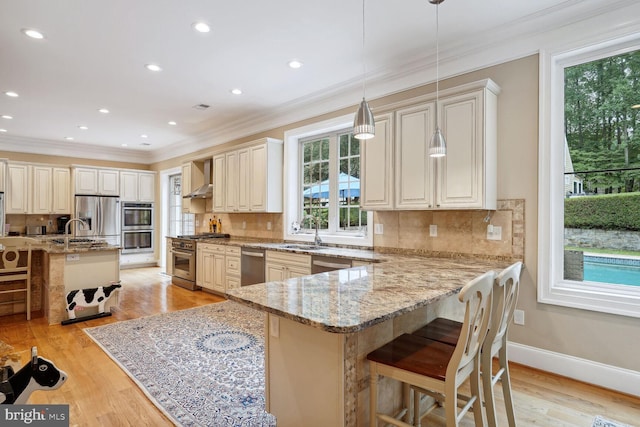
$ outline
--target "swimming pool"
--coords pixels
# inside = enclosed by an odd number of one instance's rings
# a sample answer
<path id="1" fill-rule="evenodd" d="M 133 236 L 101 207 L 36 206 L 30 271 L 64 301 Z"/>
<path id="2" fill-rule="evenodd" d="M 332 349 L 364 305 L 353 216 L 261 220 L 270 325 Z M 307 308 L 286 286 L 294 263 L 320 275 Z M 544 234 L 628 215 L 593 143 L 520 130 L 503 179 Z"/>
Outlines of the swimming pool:
<path id="1" fill-rule="evenodd" d="M 584 280 L 598 282 L 619 284 L 635 286 L 640 286 L 640 259 L 626 259 L 590 256 L 584 255 Z"/>

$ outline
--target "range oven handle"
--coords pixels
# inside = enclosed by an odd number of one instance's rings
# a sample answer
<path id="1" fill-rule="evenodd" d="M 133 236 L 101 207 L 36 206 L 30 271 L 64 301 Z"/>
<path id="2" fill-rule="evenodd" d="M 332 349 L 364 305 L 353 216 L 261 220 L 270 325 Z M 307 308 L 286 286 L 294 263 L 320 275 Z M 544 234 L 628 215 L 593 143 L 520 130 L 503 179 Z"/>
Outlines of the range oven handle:
<path id="1" fill-rule="evenodd" d="M 172 248 L 172 253 L 174 253 L 186 256 L 191 257 L 194 255 L 193 252 L 186 252 L 173 249 Z"/>

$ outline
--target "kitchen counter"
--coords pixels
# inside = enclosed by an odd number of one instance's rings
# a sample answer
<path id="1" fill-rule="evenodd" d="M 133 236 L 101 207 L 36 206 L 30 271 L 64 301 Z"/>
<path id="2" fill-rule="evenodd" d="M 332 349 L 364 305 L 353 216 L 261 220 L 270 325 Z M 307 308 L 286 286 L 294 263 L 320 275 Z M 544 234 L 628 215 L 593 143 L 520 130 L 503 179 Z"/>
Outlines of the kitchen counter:
<path id="1" fill-rule="evenodd" d="M 399 254 L 383 254 L 378 263 L 281 281 L 242 287 L 228 291 L 229 299 L 266 313 L 265 320 L 265 394 L 268 411 L 277 417 L 278 425 L 287 426 L 303 425 L 318 426 L 368 426 L 369 373 L 366 354 L 404 333 L 410 333 L 437 317 L 445 317 L 461 320 L 465 309 L 456 296 L 468 281 L 489 270 L 500 270 L 509 265 L 511 261 L 411 256 Z M 380 404 L 382 412 L 393 413 L 400 407 L 402 392 L 398 382 L 381 381 L 379 394 L 386 396 Z"/>

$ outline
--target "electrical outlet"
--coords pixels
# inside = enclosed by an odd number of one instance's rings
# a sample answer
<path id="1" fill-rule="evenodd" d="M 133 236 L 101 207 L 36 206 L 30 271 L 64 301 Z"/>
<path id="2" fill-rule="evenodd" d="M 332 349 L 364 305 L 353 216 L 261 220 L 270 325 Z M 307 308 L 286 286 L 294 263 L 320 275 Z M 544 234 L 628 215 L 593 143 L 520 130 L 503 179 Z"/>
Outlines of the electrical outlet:
<path id="1" fill-rule="evenodd" d="M 433 225 L 433 224 L 429 226 L 429 233 L 430 237 L 437 237 L 437 225 Z"/>
<path id="2" fill-rule="evenodd" d="M 243 230 L 246 229 L 246 221 L 242 221 L 242 228 Z"/>
<path id="3" fill-rule="evenodd" d="M 501 240 L 502 238 L 502 230 L 501 226 L 495 226 L 491 224 L 487 226 L 487 239 L 490 240 Z"/>
<path id="4" fill-rule="evenodd" d="M 273 315 L 269 315 L 269 332 L 271 337 L 278 338 L 279 336 L 279 318 Z"/>
<path id="5" fill-rule="evenodd" d="M 53 223 L 52 220 L 48 220 L 48 224 L 47 222 L 48 227 L 51 227 Z"/>
<path id="6" fill-rule="evenodd" d="M 267 230 L 271 230 L 272 229 L 272 225 L 271 221 L 268 221 L 267 224 Z"/>
<path id="7" fill-rule="evenodd" d="M 523 310 L 515 310 L 514 313 L 514 323 L 518 325 L 524 325 L 525 323 L 525 314 Z"/>
<path id="8" fill-rule="evenodd" d="M 374 224 L 374 234 L 381 235 L 383 234 L 383 224 L 379 223 L 375 223 L 377 224 Z"/>

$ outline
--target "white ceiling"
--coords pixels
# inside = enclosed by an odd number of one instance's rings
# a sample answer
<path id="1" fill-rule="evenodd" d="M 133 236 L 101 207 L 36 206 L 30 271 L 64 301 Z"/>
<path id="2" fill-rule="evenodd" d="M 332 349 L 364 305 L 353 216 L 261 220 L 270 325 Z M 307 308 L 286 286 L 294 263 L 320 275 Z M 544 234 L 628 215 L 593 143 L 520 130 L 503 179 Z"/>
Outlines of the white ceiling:
<path id="1" fill-rule="evenodd" d="M 316 2 L 295 0 L 256 1 L 202 0 L 0 0 L 0 115 L 13 115 L 13 120 L 0 119 L 0 150 L 17 151 L 151 163 L 344 107 L 356 106 L 362 94 L 362 2 L 358 0 L 324 0 Z M 615 7 L 632 5 L 635 0 L 447 0 L 439 6 L 441 74 L 461 72 L 442 64 L 510 43 L 601 15 Z M 366 0 L 366 38 L 364 60 L 367 71 L 367 99 L 434 81 L 436 7 L 425 0 Z M 31 27 L 46 34 L 43 40 L 29 39 L 20 30 Z M 194 32 L 191 24 L 200 20 L 207 22 L 213 30 L 206 34 Z M 286 66 L 290 59 L 302 60 L 304 67 L 295 71 Z M 530 46 L 508 54 L 514 57 L 535 52 Z M 156 63 L 164 70 L 154 73 L 144 68 L 146 63 Z M 230 89 L 238 87 L 245 92 L 239 96 L 231 95 Z M 211 107 L 203 111 L 192 108 L 195 104 L 207 104 Z M 5 91 L 17 91 L 19 98 L 6 97 Z M 106 115 L 96 111 L 104 106 L 112 112 Z M 178 126 L 166 124 L 172 119 Z"/>

